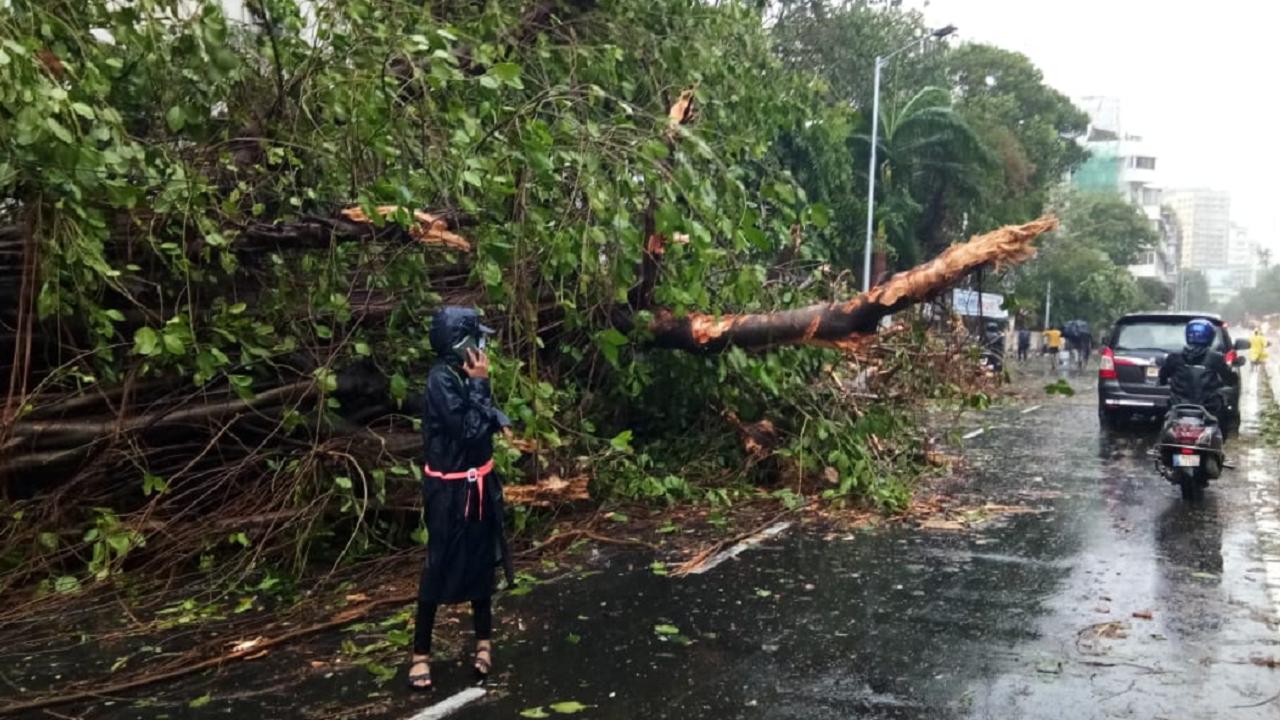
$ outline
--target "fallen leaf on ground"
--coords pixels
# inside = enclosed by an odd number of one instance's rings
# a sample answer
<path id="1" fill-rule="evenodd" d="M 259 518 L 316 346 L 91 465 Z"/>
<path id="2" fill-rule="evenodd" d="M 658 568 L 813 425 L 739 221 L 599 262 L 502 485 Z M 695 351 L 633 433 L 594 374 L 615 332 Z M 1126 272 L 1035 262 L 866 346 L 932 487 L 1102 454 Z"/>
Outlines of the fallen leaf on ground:
<path id="1" fill-rule="evenodd" d="M 552 711 L 559 714 L 575 714 L 591 707 L 576 701 L 565 701 L 552 704 L 549 706 Z"/>
<path id="2" fill-rule="evenodd" d="M 1268 657 L 1264 658 L 1260 657 L 1254 657 L 1249 661 L 1253 664 L 1261 667 L 1265 667 L 1271 669 L 1275 669 L 1280 668 L 1280 660 L 1273 657 Z"/>
<path id="3" fill-rule="evenodd" d="M 927 519 L 920 523 L 921 529 L 938 530 L 963 530 L 967 529 L 967 525 L 959 521 L 942 519 L 931 518 Z"/>
<path id="4" fill-rule="evenodd" d="M 1139 619 L 1149 620 L 1153 620 L 1153 612 L 1150 610 L 1143 610 L 1132 613 L 1132 617 Z"/>

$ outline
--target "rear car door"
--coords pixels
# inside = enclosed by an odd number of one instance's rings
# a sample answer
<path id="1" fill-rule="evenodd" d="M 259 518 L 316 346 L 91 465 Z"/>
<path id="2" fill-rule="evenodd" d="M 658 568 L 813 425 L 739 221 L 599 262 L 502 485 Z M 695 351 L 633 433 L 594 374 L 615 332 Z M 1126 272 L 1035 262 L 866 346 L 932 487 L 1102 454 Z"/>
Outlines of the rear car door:
<path id="1" fill-rule="evenodd" d="M 1158 383 L 1159 368 L 1169 353 L 1179 351 L 1184 343 L 1185 333 L 1185 320 L 1174 318 L 1143 318 L 1117 324 L 1111 346 L 1113 351 L 1117 381 L 1122 391 L 1130 395 L 1160 397 L 1167 396 L 1168 388 Z"/>

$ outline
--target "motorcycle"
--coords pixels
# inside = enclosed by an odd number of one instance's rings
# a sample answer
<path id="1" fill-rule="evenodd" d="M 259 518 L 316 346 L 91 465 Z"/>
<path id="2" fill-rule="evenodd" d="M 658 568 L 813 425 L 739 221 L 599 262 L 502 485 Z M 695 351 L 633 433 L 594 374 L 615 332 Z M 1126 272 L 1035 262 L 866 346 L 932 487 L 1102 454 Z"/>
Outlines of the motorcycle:
<path id="1" fill-rule="evenodd" d="M 1162 428 L 1156 450 L 1155 465 L 1165 479 L 1180 487 L 1182 499 L 1189 501 L 1200 500 L 1210 480 L 1219 478 L 1226 464 L 1223 448 L 1223 434 L 1215 418 L 1203 406 L 1181 404 L 1173 406 Z"/>
<path id="2" fill-rule="evenodd" d="M 1003 352 L 989 347 L 982 350 L 979 357 L 979 365 L 983 370 L 998 374 L 1002 372 L 1004 361 Z"/>

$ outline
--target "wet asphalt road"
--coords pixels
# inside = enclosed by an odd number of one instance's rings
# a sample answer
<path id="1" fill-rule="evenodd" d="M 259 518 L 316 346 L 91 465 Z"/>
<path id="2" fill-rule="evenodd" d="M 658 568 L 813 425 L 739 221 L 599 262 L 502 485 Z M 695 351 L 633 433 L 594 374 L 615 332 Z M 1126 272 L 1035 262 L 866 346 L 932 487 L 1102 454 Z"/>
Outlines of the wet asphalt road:
<path id="1" fill-rule="evenodd" d="M 1280 718 L 1280 670 L 1253 664 L 1255 659 L 1280 658 L 1280 479 L 1276 457 L 1249 438 L 1256 415 L 1256 382 L 1246 373 L 1243 436 L 1230 445 L 1239 468 L 1211 487 L 1203 504 L 1189 505 L 1153 470 L 1145 454 L 1154 426 L 1106 435 L 1097 428 L 1094 394 L 1083 379 L 1074 398 L 1037 400 L 1043 408 L 1007 407 L 969 418 L 963 432 L 982 425 L 987 431 L 963 443 L 976 475 L 971 491 L 992 502 L 1037 508 L 968 530 L 880 529 L 832 538 L 798 529 L 699 576 L 675 579 L 649 573 L 642 558 L 616 558 L 586 578 L 543 586 L 507 605 L 524 626 L 519 639 L 499 645 L 500 673 L 489 694 L 451 717 L 512 718 L 531 708 L 569 701 L 590 705 L 577 718 Z M 437 700 L 464 686 L 462 672 L 446 667 L 437 672 Z"/>

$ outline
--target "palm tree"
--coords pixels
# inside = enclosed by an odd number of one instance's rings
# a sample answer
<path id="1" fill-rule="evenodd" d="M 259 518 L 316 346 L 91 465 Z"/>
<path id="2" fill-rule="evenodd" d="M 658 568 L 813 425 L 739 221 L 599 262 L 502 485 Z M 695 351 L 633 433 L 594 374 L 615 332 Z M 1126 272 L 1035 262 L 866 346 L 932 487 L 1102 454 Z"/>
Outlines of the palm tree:
<path id="1" fill-rule="evenodd" d="M 919 262 L 924 250 L 937 251 L 936 238 L 947 217 L 947 202 L 957 196 L 976 195 L 982 172 L 994 162 L 993 156 L 965 120 L 952 106 L 950 94 L 943 88 L 927 87 L 917 93 L 902 106 L 883 112 L 877 154 L 881 159 L 877 183 L 881 193 L 876 206 L 878 235 L 894 250 L 901 265 L 913 265 Z M 864 148 L 869 145 L 869 134 L 856 136 Z"/>

